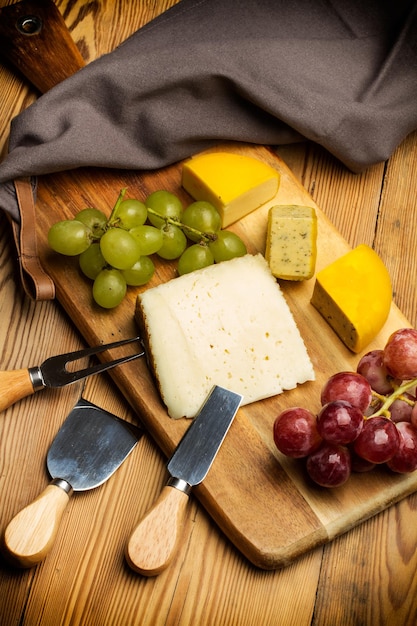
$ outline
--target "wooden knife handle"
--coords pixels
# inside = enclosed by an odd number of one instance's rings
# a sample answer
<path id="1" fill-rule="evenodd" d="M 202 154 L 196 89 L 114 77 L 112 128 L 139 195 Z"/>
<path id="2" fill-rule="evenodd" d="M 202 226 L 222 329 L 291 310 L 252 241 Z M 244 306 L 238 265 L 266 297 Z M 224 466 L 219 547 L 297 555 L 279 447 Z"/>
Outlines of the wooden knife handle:
<path id="1" fill-rule="evenodd" d="M 65 490 L 51 483 L 35 500 L 16 515 L 7 526 L 3 536 L 2 547 L 6 557 L 11 563 L 19 567 L 26 568 L 32 567 L 40 562 L 46 557 L 54 542 L 62 515 L 68 503 L 70 496 Z"/>
<path id="2" fill-rule="evenodd" d="M 157 575 L 167 567 L 173 558 L 180 534 L 188 500 L 188 495 L 175 487 L 165 486 L 158 499 L 133 532 L 126 547 L 126 559 L 130 567 L 135 571 L 146 576 Z"/>
<path id="3" fill-rule="evenodd" d="M 85 63 L 71 36 L 63 18 L 55 4 L 52 0 L 24 0 L 0 9 L 0 51 L 42 94 L 83 67 Z"/>
<path id="4" fill-rule="evenodd" d="M 33 394 L 35 390 L 30 377 L 28 369 L 19 369 L 21 370 L 0 371 L 0 412 L 4 410 L 18 401 L 25 397 Z"/>

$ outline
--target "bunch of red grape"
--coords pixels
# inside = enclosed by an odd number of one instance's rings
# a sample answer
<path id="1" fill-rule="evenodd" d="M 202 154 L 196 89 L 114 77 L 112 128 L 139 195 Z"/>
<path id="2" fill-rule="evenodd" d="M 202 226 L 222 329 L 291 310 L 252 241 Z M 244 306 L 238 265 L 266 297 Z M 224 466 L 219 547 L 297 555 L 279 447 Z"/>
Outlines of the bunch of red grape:
<path id="1" fill-rule="evenodd" d="M 289 457 L 305 459 L 307 473 L 314 482 L 324 487 L 336 487 L 346 483 L 352 471 L 363 472 L 373 469 L 377 465 L 386 464 L 393 472 L 406 473 L 417 470 L 417 329 L 405 328 L 392 333 L 383 349 L 370 351 L 360 359 L 356 372 L 343 371 L 331 376 L 321 390 L 321 408 L 317 415 L 302 407 L 287 408 L 278 415 L 273 425 L 273 437 L 278 450 Z"/>

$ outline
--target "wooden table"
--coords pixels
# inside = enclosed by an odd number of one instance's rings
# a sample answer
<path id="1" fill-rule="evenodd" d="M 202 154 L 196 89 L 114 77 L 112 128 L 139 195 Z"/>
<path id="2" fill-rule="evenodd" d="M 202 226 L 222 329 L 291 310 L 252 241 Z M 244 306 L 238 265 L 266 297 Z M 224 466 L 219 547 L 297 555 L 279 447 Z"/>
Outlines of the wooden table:
<path id="1" fill-rule="evenodd" d="M 285 570 L 273 572 L 258 571 L 239 554 L 193 498 L 186 521 L 185 539 L 172 565 L 158 577 L 147 579 L 134 574 L 125 564 L 123 553 L 124 544 L 140 513 L 146 511 L 166 480 L 165 459 L 147 435 L 111 480 L 98 490 L 75 495 L 69 503 L 53 550 L 42 564 L 31 570 L 14 570 L 2 561 L 0 567 L 0 624 L 7 626 L 14 624 L 121 626 L 171 624 L 221 626 L 229 625 L 330 626 L 413 625 L 417 623 L 417 496 L 412 495 L 328 545 L 307 554 Z M 395 302 L 413 325 L 417 325 L 416 256 L 417 213 L 415 209 L 417 165 L 417 133 L 407 138 L 388 162 L 378 165 L 359 175 L 353 175 L 322 149 L 309 143 L 279 148 L 278 152 L 322 209 L 352 246 L 364 242 L 374 247 L 385 261 L 393 280 Z M 48 482 L 44 461 L 48 445 L 80 394 L 134 423 L 135 416 L 111 380 L 104 375 L 58 391 L 47 391 L 20 402 L 0 415 L 0 531 L 22 507 L 36 496 Z M 14 249 L 7 219 L 0 215 L 0 368 L 12 369 L 39 364 L 46 356 L 80 348 L 84 343 L 58 302 L 34 303 L 23 295 L 16 269 Z M 90 3 L 83 1 L 57 3 L 87 63 L 108 51 L 157 14 L 174 4 L 175 0 L 132 3 L 122 0 L 117 3 L 117 29 L 114 25 L 116 4 L 103 2 Z M 1 148 L 7 141 L 10 119 L 36 98 L 32 89 L 9 68 L 0 64 L 1 104 Z M 279 511 L 270 511 L 280 524 Z M 137 492 L 137 508 L 131 505 Z M 0 7 L 12 3 L 0 0 Z"/>

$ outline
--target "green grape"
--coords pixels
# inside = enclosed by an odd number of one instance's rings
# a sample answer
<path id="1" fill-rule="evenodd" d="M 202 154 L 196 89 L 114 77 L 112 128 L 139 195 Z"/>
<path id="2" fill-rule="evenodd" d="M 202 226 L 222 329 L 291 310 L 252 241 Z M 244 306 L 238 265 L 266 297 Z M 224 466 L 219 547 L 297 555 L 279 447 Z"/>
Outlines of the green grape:
<path id="1" fill-rule="evenodd" d="M 212 253 L 207 245 L 198 243 L 192 245 L 185 249 L 178 262 L 178 272 L 180 276 L 208 266 L 214 264 L 214 258 Z"/>
<path id="2" fill-rule="evenodd" d="M 153 226 L 144 224 L 144 225 L 137 226 L 129 230 L 130 234 L 138 241 L 140 247 L 141 255 L 146 256 L 153 254 L 161 248 L 163 241 L 163 236 L 161 230 Z"/>
<path id="3" fill-rule="evenodd" d="M 119 305 L 125 297 L 127 289 L 126 281 L 119 270 L 111 268 L 112 269 L 103 269 L 97 276 L 93 284 L 93 297 L 96 303 L 100 306 L 107 309 L 113 308 Z"/>
<path id="4" fill-rule="evenodd" d="M 221 228 L 221 217 L 216 209 L 211 203 L 204 201 L 196 201 L 189 205 L 184 211 L 181 216 L 181 222 L 187 226 L 188 226 L 203 233 L 217 233 Z M 186 236 L 191 240 L 197 242 L 201 240 L 201 236 L 196 233 L 191 232 L 185 229 Z"/>
<path id="5" fill-rule="evenodd" d="M 92 231 L 94 238 L 100 238 L 104 233 L 106 228 L 107 222 L 107 218 L 103 212 L 95 208 L 87 208 L 80 211 L 76 214 L 74 219 L 83 223 Z"/>
<path id="6" fill-rule="evenodd" d="M 52 225 L 48 232 L 48 243 L 53 250 L 67 256 L 75 256 L 80 254 L 86 250 L 91 244 L 92 232 L 86 225 L 79 221 L 75 220 L 63 220 Z"/>
<path id="7" fill-rule="evenodd" d="M 122 270 L 121 272 L 126 281 L 127 285 L 134 286 L 140 286 L 145 284 L 149 282 L 153 275 L 155 268 L 153 263 L 151 259 L 147 256 L 141 256 L 137 262 L 130 268 L 126 270 Z"/>
<path id="8" fill-rule="evenodd" d="M 217 233 L 217 237 L 215 241 L 209 243 L 209 247 L 216 263 L 228 260 L 245 255 L 247 251 L 246 247 L 242 240 L 234 233 L 228 230 L 224 230 Z"/>
<path id="9" fill-rule="evenodd" d="M 168 224 L 161 229 L 163 240 L 163 244 L 157 253 L 161 258 L 169 260 L 179 258 L 184 251 L 187 245 L 187 241 L 186 237 L 180 228 L 170 224 Z"/>
<path id="10" fill-rule="evenodd" d="M 116 219 L 119 227 L 128 230 L 137 226 L 144 224 L 147 218 L 147 208 L 144 203 L 134 199 L 126 199 L 121 202 L 118 207 L 116 213 Z"/>
<path id="11" fill-rule="evenodd" d="M 179 221 L 183 210 L 182 204 L 179 198 L 172 193 L 164 190 L 160 190 L 152 193 L 147 197 L 145 203 L 147 207 L 155 211 L 164 217 L 168 217 Z M 148 213 L 148 219 L 153 226 L 160 228 L 164 225 L 165 221 L 159 217 Z"/>
<path id="12" fill-rule="evenodd" d="M 80 254 L 79 258 L 79 262 L 80 268 L 84 275 L 93 280 L 94 280 L 101 270 L 105 268 L 106 262 L 101 252 L 100 245 L 99 243 L 94 243 L 86 250 Z"/>
<path id="13" fill-rule="evenodd" d="M 120 270 L 125 269 L 129 269 L 139 258 L 141 253 L 139 243 L 128 231 L 118 228 L 109 228 L 100 240 L 100 246 L 102 254 L 107 263 L 113 267 Z"/>

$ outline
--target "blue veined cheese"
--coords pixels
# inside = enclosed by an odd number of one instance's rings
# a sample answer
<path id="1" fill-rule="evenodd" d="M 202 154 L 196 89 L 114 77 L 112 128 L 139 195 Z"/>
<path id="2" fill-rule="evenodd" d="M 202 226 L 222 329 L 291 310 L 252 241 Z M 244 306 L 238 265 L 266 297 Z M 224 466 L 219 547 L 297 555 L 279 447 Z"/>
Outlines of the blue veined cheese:
<path id="1" fill-rule="evenodd" d="M 268 215 L 268 223 L 265 255 L 272 273 L 276 278 L 299 281 L 309 279 L 314 275 L 316 262 L 317 248 L 317 217 L 314 208 L 306 206 L 290 205 L 277 205 L 270 209 Z"/>
<path id="2" fill-rule="evenodd" d="M 138 296 L 136 316 L 147 350 L 149 361 L 162 398 L 172 418 L 194 417 L 200 408 L 213 385 L 220 385 L 244 396 L 242 404 L 248 404 L 283 392 L 307 381 L 314 380 L 314 370 L 302 338 L 286 301 L 263 256 L 250 254 L 189 273 L 147 290 Z"/>

